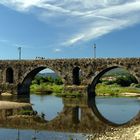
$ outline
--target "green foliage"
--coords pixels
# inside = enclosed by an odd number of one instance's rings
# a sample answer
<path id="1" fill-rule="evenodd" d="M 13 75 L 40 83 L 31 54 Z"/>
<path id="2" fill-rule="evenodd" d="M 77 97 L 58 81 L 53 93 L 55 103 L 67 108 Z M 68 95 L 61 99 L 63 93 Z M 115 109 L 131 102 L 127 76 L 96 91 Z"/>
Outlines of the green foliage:
<path id="1" fill-rule="evenodd" d="M 54 83 L 57 85 L 62 85 L 63 83 L 61 79 L 57 77 L 57 78 L 54 79 Z"/>
<path id="2" fill-rule="evenodd" d="M 107 95 L 105 94 L 114 95 L 118 95 L 120 92 L 120 86 L 116 84 L 109 85 L 103 84 L 97 84 L 96 87 L 96 94 L 99 95 Z"/>
<path id="3" fill-rule="evenodd" d="M 96 90 L 95 88 L 96 95 L 106 95 L 117 96 L 121 96 L 121 93 L 140 93 L 140 89 L 136 88 L 129 86 L 131 87 L 121 87 L 121 86 L 117 84 L 107 85 L 103 83 L 100 83 L 96 85 Z"/>
<path id="4" fill-rule="evenodd" d="M 119 68 L 118 68 L 111 70 L 104 74 L 100 80 L 101 82 L 106 84 L 107 85 L 115 84 L 115 83 L 121 86 L 125 87 L 129 86 L 133 83 L 136 83 L 137 85 L 137 81 L 136 78 L 127 71 L 127 70 Z"/>
<path id="5" fill-rule="evenodd" d="M 45 94 L 58 93 L 63 91 L 63 83 L 61 79 L 59 77 L 53 78 L 51 76 L 45 77 L 38 75 L 37 75 L 32 82 L 31 87 L 30 85 L 30 90 L 32 93 L 41 94 Z"/>
<path id="6" fill-rule="evenodd" d="M 54 84 L 58 85 L 62 85 L 63 83 L 61 79 L 61 78 L 58 77 L 54 78 L 50 77 L 52 76 L 45 77 L 37 75 L 36 77 L 35 75 L 34 81 L 33 79 L 32 84 L 38 84 L 39 85 L 43 83 Z"/>
<path id="7" fill-rule="evenodd" d="M 120 96 L 124 93 L 140 93 L 140 89 L 137 88 L 140 88 L 140 84 L 137 84 L 137 82 L 136 78 L 125 70 L 120 68 L 116 68 L 118 69 L 114 69 L 108 72 L 101 77 L 103 78 L 100 78 L 100 84 L 99 82 L 96 86 L 96 94 L 99 95 L 103 95 Z"/>
<path id="8" fill-rule="evenodd" d="M 48 85 L 47 83 L 43 83 L 39 85 L 35 84 L 30 86 L 30 91 L 34 93 L 40 94 L 40 93 L 44 94 L 43 93 L 45 94 L 58 93 L 63 91 L 63 85 L 54 85 L 56 84 Z"/>
<path id="9" fill-rule="evenodd" d="M 119 77 L 116 79 L 116 83 L 124 87 L 126 86 L 130 86 L 132 82 L 133 83 L 137 83 L 137 80 L 131 75 L 126 75 L 128 76 L 123 76 Z"/>
<path id="10" fill-rule="evenodd" d="M 102 80 L 100 80 L 101 82 L 106 84 L 107 85 L 115 84 L 115 83 L 119 85 L 124 87 L 129 86 L 133 83 L 137 83 L 137 81 L 135 77 L 131 75 L 127 75 L 129 74 L 121 76 L 118 76 L 114 77 L 116 76 L 112 77 L 115 79 L 111 80 L 108 80 L 108 77 L 105 78 L 105 80 L 100 79 Z"/>
<path id="11" fill-rule="evenodd" d="M 119 76 L 130 75 L 128 71 L 124 69 L 120 68 L 116 68 L 114 69 L 113 69 L 105 73 L 104 76 L 112 76 L 110 77 L 114 76 L 116 77 Z"/>

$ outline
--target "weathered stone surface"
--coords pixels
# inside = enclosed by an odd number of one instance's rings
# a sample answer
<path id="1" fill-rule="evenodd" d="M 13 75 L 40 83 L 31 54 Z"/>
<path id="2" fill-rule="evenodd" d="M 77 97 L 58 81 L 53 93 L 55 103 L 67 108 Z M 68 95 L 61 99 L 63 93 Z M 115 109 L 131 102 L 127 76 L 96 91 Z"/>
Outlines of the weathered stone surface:
<path id="1" fill-rule="evenodd" d="M 23 91 L 23 89 L 27 89 L 33 77 L 40 71 L 46 68 L 49 68 L 55 71 L 62 79 L 65 85 L 73 85 L 73 69 L 77 66 L 80 70 L 80 85 L 87 85 L 91 83 L 94 77 L 102 71 L 111 67 L 120 67 L 126 69 L 137 78 L 138 82 L 140 82 L 140 58 L 109 58 L 103 59 L 105 58 L 92 59 L 88 58 L 90 59 L 61 59 L 33 60 L 0 60 L 0 92 L 4 92 L 8 89 L 7 86 L 11 88 L 12 93 L 16 91 L 13 89 L 21 89 L 21 87 L 25 87 L 23 88 L 22 88 L 21 92 L 27 92 L 27 90 Z M 7 82 L 7 78 L 6 74 L 8 69 L 12 71 L 13 73 L 13 79 L 8 80 L 12 83 Z"/>

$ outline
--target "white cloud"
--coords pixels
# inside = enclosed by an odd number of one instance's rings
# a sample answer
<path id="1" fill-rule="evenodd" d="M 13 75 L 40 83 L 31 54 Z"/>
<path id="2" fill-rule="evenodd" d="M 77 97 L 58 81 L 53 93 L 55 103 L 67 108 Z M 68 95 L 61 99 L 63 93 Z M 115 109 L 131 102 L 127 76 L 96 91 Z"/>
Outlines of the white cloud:
<path id="1" fill-rule="evenodd" d="M 83 39 L 84 39 L 84 35 L 82 34 L 83 35 L 79 35 L 69 40 L 62 45 L 70 45 L 74 43 Z"/>
<path id="2" fill-rule="evenodd" d="M 23 1 L 19 0 L 1 0 L 0 3 L 11 8 L 15 9 L 19 11 L 25 11 L 29 8 L 33 6 L 39 5 L 38 4 L 42 1 L 40 0 L 25 0 Z"/>
<path id="3" fill-rule="evenodd" d="M 34 12 L 37 16 L 40 19 L 52 25 L 53 26 L 57 26 L 62 28 L 63 36 L 61 37 L 65 39 L 66 40 L 61 39 L 60 44 L 66 45 L 70 45 L 76 43 L 80 41 L 86 41 L 102 36 L 115 30 L 122 29 L 131 26 L 135 24 L 140 23 L 140 14 L 139 16 L 140 8 L 140 0 L 58 0 L 23 0 L 25 1 L 17 0 L 1 0 L 0 3 L 13 9 L 23 12 L 32 12 L 32 6 L 36 9 L 40 9 L 39 14 L 38 12 Z M 58 52 L 61 50 L 57 49 L 54 51 Z M 70 30 L 71 32 L 69 33 L 66 31 Z"/>

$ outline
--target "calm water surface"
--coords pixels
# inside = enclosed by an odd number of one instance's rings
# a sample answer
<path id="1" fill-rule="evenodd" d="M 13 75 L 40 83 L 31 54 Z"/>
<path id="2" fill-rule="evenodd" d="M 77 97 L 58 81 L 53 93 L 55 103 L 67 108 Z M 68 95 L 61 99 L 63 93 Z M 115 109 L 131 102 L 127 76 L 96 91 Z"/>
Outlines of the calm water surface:
<path id="1" fill-rule="evenodd" d="M 96 97 L 96 104 L 99 111 L 105 118 L 115 123 L 122 124 L 120 123 L 124 123 L 130 120 L 135 116 L 137 115 L 140 110 L 140 100 L 137 98 L 116 97 L 115 97 Z M 63 105 L 64 106 L 62 98 L 57 97 L 53 96 L 47 96 L 31 95 L 31 102 L 35 111 L 36 109 L 39 114 L 44 113 L 46 117 L 47 120 L 51 120 L 57 116 L 63 109 Z"/>
<path id="2" fill-rule="evenodd" d="M 36 95 L 32 94 L 30 98 L 31 99 L 30 101 L 33 105 L 33 109 L 37 111 L 39 115 L 40 114 L 42 113 L 45 114 L 45 119 L 50 120 L 51 120 L 57 116 L 59 112 L 60 113 L 63 109 L 63 105 L 62 98 L 53 96 L 49 95 L 51 96 L 44 96 Z"/>
<path id="3" fill-rule="evenodd" d="M 84 134 L 64 133 L 59 132 L 45 131 L 41 131 L 29 130 L 25 130 L 9 129 L 4 129 L 0 128 L 0 140 L 35 140 L 35 139 L 32 138 L 36 138 L 36 140 L 66 140 L 70 140 L 70 138 L 73 138 L 75 140 L 83 140 L 87 139 L 82 135 Z"/>
<path id="4" fill-rule="evenodd" d="M 136 98 L 125 98 L 105 97 L 96 97 L 96 104 L 98 109 L 103 116 L 107 119 L 113 122 L 118 123 L 123 123 L 128 121 L 131 119 L 139 112 L 140 108 L 140 100 Z M 44 139 L 51 140 L 68 140 L 71 138 L 79 140 L 83 140 L 87 139 L 80 133 L 67 133 L 51 131 L 40 131 L 36 132 L 35 130 L 24 130 L 24 129 L 19 131 L 16 129 L 12 129 L 0 128 L 0 140 L 10 140 L 8 139 L 16 140 L 18 136 L 18 131 L 20 135 L 20 140 L 26 140 L 24 139 L 31 140 L 35 136 L 40 140 L 46 140 Z M 55 118 L 63 111 L 66 106 L 64 103 L 67 104 L 62 98 L 57 97 L 53 96 L 49 96 L 31 95 L 30 97 L 30 101 L 33 105 L 33 109 L 37 111 L 39 115 L 44 114 L 45 114 L 45 119 L 49 121 L 53 120 Z M 77 101 L 71 101 L 72 106 L 71 108 L 75 107 L 74 106 L 79 107 L 80 113 L 79 112 L 81 119 L 82 117 L 82 107 L 84 107 L 84 110 L 86 105 L 89 114 L 89 110 L 90 110 L 86 104 L 84 106 L 84 102 L 80 99 L 82 103 L 79 104 Z M 69 111 L 70 107 L 67 108 L 69 109 L 65 108 L 65 112 L 68 111 L 71 113 L 71 111 Z M 93 120 L 87 120 L 90 121 L 85 123 L 87 124 L 93 122 Z M 64 117 L 68 119 L 68 118 L 69 117 L 65 116 Z M 75 109 L 72 115 L 74 112 L 77 113 Z M 93 114 L 92 110 L 90 114 Z M 66 101 L 70 101 L 70 98 L 69 100 Z M 67 123 L 69 122 L 68 120 Z"/>
<path id="5" fill-rule="evenodd" d="M 133 98 L 117 97 L 96 97 L 96 104 L 99 111 L 105 118 L 112 122 L 114 122 L 120 124 L 125 123 L 132 119 L 133 117 L 137 115 L 140 110 L 140 100 L 137 98 Z"/>
<path id="6" fill-rule="evenodd" d="M 96 97 L 96 104 L 99 111 L 105 118 L 112 122 L 120 124 L 123 123 L 127 122 L 137 115 L 140 110 L 140 101 L 138 98 L 134 98 L 114 97 Z M 31 103 L 33 104 L 33 108 L 35 111 L 36 109 L 39 114 L 44 113 L 46 117 L 47 120 L 51 120 L 57 116 L 63 109 L 63 105 L 64 106 L 62 98 L 57 97 L 53 96 L 47 96 L 31 95 Z"/>

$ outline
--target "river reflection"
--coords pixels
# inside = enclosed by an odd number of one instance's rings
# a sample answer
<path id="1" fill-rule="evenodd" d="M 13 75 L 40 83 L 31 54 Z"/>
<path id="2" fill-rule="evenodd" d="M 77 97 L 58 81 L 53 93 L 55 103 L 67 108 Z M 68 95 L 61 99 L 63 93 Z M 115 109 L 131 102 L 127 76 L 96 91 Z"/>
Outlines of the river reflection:
<path id="1" fill-rule="evenodd" d="M 134 98 L 118 97 L 96 97 L 96 105 L 100 113 L 107 119 L 112 122 L 119 124 L 127 123 L 129 121 L 135 116 L 139 113 L 140 109 L 140 100 L 138 98 Z"/>
<path id="2" fill-rule="evenodd" d="M 50 121 L 51 120 L 57 116 L 63 109 L 63 105 L 64 107 L 62 100 L 63 99 L 58 97 L 52 96 L 44 96 L 36 95 L 32 94 L 30 97 L 30 101 L 33 105 L 33 109 L 37 111 L 39 115 L 43 114 L 45 115 L 45 119 Z"/>
<path id="3" fill-rule="evenodd" d="M 85 108 L 89 109 L 87 105 L 87 98 L 73 99 L 63 99 L 59 97 L 51 96 L 47 96 L 31 95 L 30 100 L 33 105 L 33 109 L 36 110 L 40 114 L 42 113 L 46 115 L 45 119 L 49 120 L 49 121 L 56 117 L 58 114 L 62 113 L 65 109 L 68 110 L 69 110 L 69 114 L 72 110 L 73 112 L 73 118 L 77 119 L 77 121 L 80 120 L 83 116 L 82 117 L 83 110 L 86 111 Z M 140 101 L 138 98 L 114 97 L 96 97 L 95 102 L 96 106 L 99 111 L 105 118 L 114 123 L 121 124 L 125 123 L 129 121 L 135 116 L 137 115 L 140 110 Z M 70 112 L 70 107 L 71 107 L 71 111 Z"/>
<path id="4" fill-rule="evenodd" d="M 9 135 L 13 135 L 13 140 L 15 137 L 15 131 L 20 129 L 24 129 L 24 135 L 26 136 L 30 134 L 27 139 L 31 139 L 31 135 L 32 135 L 34 131 L 32 130 L 38 130 L 41 134 L 42 130 L 46 130 L 48 131 L 43 131 L 43 136 L 44 134 L 46 138 L 48 137 L 57 131 L 62 132 L 60 137 L 59 132 L 55 139 L 62 139 L 62 134 L 67 134 L 63 132 L 68 133 L 66 137 L 65 135 L 66 139 L 70 138 L 67 136 L 71 135 L 68 132 L 78 133 L 79 139 L 78 137 L 73 135 L 72 137 L 75 138 L 75 137 L 80 140 L 86 138 L 79 133 L 96 133 L 103 132 L 106 128 L 110 127 L 108 124 L 99 118 L 98 117 L 95 112 L 91 109 L 91 104 L 93 106 L 95 102 L 98 110 L 107 119 L 113 122 L 118 123 L 123 123 L 128 121 L 134 117 L 139 111 L 140 106 L 140 102 L 138 98 L 125 98 L 103 97 L 96 97 L 96 100 L 93 99 L 93 101 L 90 105 L 88 98 L 87 100 L 87 97 L 75 98 L 63 98 L 52 96 L 43 96 L 31 94 L 29 99 L 27 98 L 20 100 L 20 98 L 11 97 L 7 98 L 1 98 L 1 100 L 9 100 L 19 102 L 23 101 L 30 102 L 32 105 L 32 109 L 38 113 L 32 117 L 32 116 L 27 117 L 27 116 L 22 118 L 22 116 L 18 117 L 18 116 L 14 117 L 8 116 L 7 115 L 5 120 L 0 119 L 1 129 L 2 132 L 3 130 L 3 137 L 0 136 L 0 139 L 7 139 L 9 138 L 5 135 L 8 131 Z M 44 139 L 42 137 L 38 135 L 39 140 L 40 139 Z M 45 117 L 42 118 L 41 114 L 45 114 Z M 4 129 L 6 128 L 16 128 L 14 129 Z M 25 129 L 32 129 L 31 131 L 27 130 Z M 23 135 L 22 137 L 24 139 L 25 139 Z M 51 134 L 49 135 L 50 130 Z M 91 98 L 90 101 L 92 100 Z"/>

